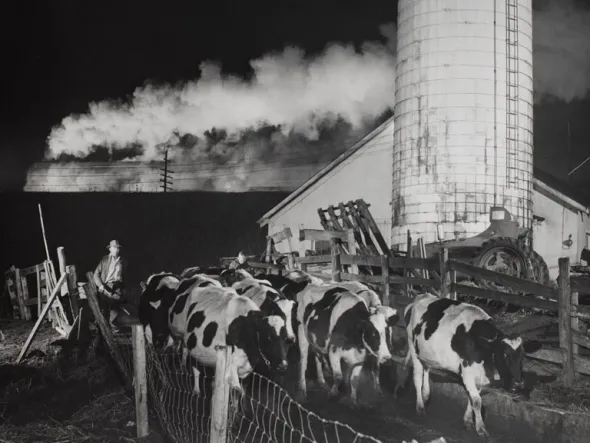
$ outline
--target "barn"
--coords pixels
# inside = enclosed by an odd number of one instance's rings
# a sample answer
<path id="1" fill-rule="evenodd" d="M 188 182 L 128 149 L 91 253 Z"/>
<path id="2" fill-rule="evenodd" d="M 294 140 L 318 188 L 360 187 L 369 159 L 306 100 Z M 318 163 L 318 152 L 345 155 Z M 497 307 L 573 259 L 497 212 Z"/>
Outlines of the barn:
<path id="1" fill-rule="evenodd" d="M 306 181 L 287 197 L 262 216 L 258 221 L 261 227 L 268 226 L 268 234 L 273 235 L 288 226 L 293 234 L 290 246 L 302 256 L 306 250 L 315 250 L 319 247 L 308 240 L 299 242 L 298 233 L 300 228 L 313 229 L 322 229 L 317 210 L 340 202 L 361 199 L 370 204 L 370 210 L 386 241 L 391 247 L 392 225 L 392 191 L 394 127 L 393 116 L 348 149 Z M 582 248 L 590 246 L 590 210 L 585 203 L 589 203 L 573 189 L 551 176 L 535 169 L 533 180 L 533 236 L 534 248 L 547 262 L 552 280 L 558 276 L 558 257 L 569 257 L 572 264 L 580 264 L 580 253 Z M 288 245 L 284 242 L 277 245 L 277 250 L 284 253 Z"/>

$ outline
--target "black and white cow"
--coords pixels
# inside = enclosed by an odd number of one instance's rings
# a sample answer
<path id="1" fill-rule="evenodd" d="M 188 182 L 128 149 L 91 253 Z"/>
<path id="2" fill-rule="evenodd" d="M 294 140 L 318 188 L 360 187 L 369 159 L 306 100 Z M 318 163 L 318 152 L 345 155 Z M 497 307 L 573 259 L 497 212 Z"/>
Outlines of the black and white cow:
<path id="1" fill-rule="evenodd" d="M 475 416 L 475 430 L 481 437 L 489 437 L 482 418 L 481 411 L 482 401 L 479 393 L 483 387 L 497 385 L 508 390 L 524 387 L 522 369 L 524 349 L 521 337 L 503 335 L 489 315 L 480 308 L 471 304 L 438 297 L 430 294 L 421 294 L 404 310 L 408 344 L 408 353 L 405 364 L 411 363 L 413 367 L 413 379 L 416 392 L 416 410 L 418 414 L 425 414 L 425 405 L 430 395 L 429 370 L 434 369 L 445 370 L 460 376 L 469 398 L 463 419 L 466 427 L 471 428 Z"/>
<path id="2" fill-rule="evenodd" d="M 325 291 L 320 299 L 314 292 L 304 290 L 298 296 L 297 316 L 299 321 L 298 340 L 300 351 L 299 390 L 298 394 L 301 399 L 306 398 L 306 386 L 305 373 L 307 368 L 308 352 L 310 348 L 317 354 L 328 359 L 334 380 L 330 395 L 337 395 L 342 379 L 342 360 L 349 366 L 347 377 L 350 382 L 352 403 L 357 404 L 357 390 L 360 373 L 365 360 L 371 355 L 381 364 L 393 358 L 386 343 L 386 331 L 388 320 L 382 311 L 370 310 L 363 298 L 341 287 L 335 287 Z M 322 372 L 320 360 L 316 358 L 318 377 Z M 396 322 L 398 318 L 391 318 L 390 321 Z M 327 389 L 324 381 L 323 387 Z"/>
<path id="3" fill-rule="evenodd" d="M 169 310 L 176 298 L 176 290 L 180 282 L 180 278 L 176 274 L 165 272 L 161 272 L 148 277 L 147 281 L 141 285 L 142 289 L 138 309 L 138 315 L 140 322 L 144 328 L 146 339 L 150 344 L 154 344 L 159 347 L 163 346 L 168 341 L 169 335 L 168 320 Z"/>
<path id="4" fill-rule="evenodd" d="M 167 347 L 171 346 L 175 341 L 179 346 L 183 343 L 183 339 L 186 334 L 186 319 L 187 312 L 190 306 L 188 302 L 189 297 L 193 288 L 222 287 L 221 283 L 217 280 L 207 275 L 201 274 L 195 274 L 190 277 L 181 280 L 176 289 L 174 303 L 168 308 L 168 326 L 170 335 Z M 186 360 L 187 354 L 186 346 L 183 347 L 183 360 Z"/>
<path id="5" fill-rule="evenodd" d="M 261 361 L 272 371 L 284 372 L 287 366 L 285 345 L 278 332 L 285 327 L 283 318 L 275 315 L 265 316 L 250 298 L 239 295 L 231 288 L 211 286 L 207 287 L 192 286 L 186 302 L 188 306 L 180 315 L 185 324 L 180 329 L 184 331 L 183 340 L 190 356 L 203 366 L 216 367 L 216 345 L 229 345 L 234 347 L 230 385 L 235 388 L 241 390 L 238 380 L 248 376 Z M 199 372 L 193 361 L 195 381 L 194 391 L 199 395 Z"/>

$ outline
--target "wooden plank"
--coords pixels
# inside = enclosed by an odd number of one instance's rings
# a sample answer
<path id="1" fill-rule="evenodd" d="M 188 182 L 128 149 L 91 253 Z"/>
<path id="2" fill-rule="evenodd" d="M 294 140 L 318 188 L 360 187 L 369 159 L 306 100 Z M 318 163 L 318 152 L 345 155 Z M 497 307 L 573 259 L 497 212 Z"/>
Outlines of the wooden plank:
<path id="1" fill-rule="evenodd" d="M 115 341 L 110 328 L 101 311 L 97 296 L 97 289 L 92 272 L 87 272 L 86 276 L 88 280 L 84 286 L 84 290 L 90 307 L 97 323 L 99 330 L 118 369 L 128 382 L 130 382 L 129 375 L 126 370 L 123 359 L 121 355 L 120 350 Z"/>
<path id="2" fill-rule="evenodd" d="M 317 255 L 319 256 L 300 257 L 296 257 L 295 260 L 297 263 L 302 264 L 308 265 L 313 264 L 326 264 L 331 263 L 332 259 L 332 255 Z"/>
<path id="3" fill-rule="evenodd" d="M 337 239 L 331 239 L 332 247 L 332 258 L 331 262 L 332 274 L 332 280 L 335 282 L 340 282 L 341 280 L 342 266 L 340 258 L 341 256 Z"/>
<path id="4" fill-rule="evenodd" d="M 19 308 L 21 319 L 26 320 L 30 320 L 31 316 L 29 308 L 25 304 L 25 300 L 23 294 L 22 282 L 21 277 L 20 271 L 17 267 L 14 272 L 15 272 L 15 280 L 14 284 L 16 289 L 17 301 Z"/>
<path id="5" fill-rule="evenodd" d="M 381 255 L 381 263 L 383 283 L 383 293 L 382 304 L 386 306 L 391 306 L 390 295 L 389 271 L 388 259 L 388 255 Z M 395 294 L 394 296 L 394 302 L 395 300 Z"/>
<path id="6" fill-rule="evenodd" d="M 371 214 L 365 201 L 361 199 L 357 199 L 355 203 L 358 210 L 363 219 L 368 226 L 378 244 L 381 249 L 381 254 L 390 255 L 389 248 Z"/>
<path id="7" fill-rule="evenodd" d="M 27 276 L 31 274 L 35 274 L 37 271 L 37 267 L 40 265 L 34 265 L 26 268 L 20 269 L 20 273 L 22 277 Z"/>
<path id="8" fill-rule="evenodd" d="M 508 294 L 503 292 L 480 288 L 459 284 L 455 284 L 451 286 L 451 291 L 454 291 L 459 294 L 474 296 L 480 298 L 485 298 L 493 300 L 516 305 L 521 307 L 534 308 L 552 311 L 557 311 L 558 307 L 557 302 L 549 300 L 541 299 L 528 296 L 524 296 L 512 294 Z"/>
<path id="9" fill-rule="evenodd" d="M 16 360 L 17 365 L 20 362 L 29 348 L 47 312 L 53 301 L 57 296 L 61 288 L 61 286 L 65 281 L 66 276 L 64 274 L 57 283 L 52 292 L 46 305 L 38 318 L 22 348 L 20 353 Z"/>
<path id="10" fill-rule="evenodd" d="M 354 229 L 350 228 L 347 230 L 348 238 L 348 251 L 349 255 L 354 256 L 358 255 L 357 254 L 357 247 Z M 351 265 L 351 267 L 350 272 L 354 274 L 359 274 L 359 269 L 358 265 Z"/>
<path id="11" fill-rule="evenodd" d="M 411 234 L 409 229 L 407 230 L 406 259 L 411 259 L 412 257 L 412 239 Z M 406 284 L 405 293 L 406 297 L 411 298 L 411 286 L 410 284 Z M 412 271 L 411 271 L 406 268 L 405 268 L 403 272 L 406 278 L 410 277 Z"/>
<path id="12" fill-rule="evenodd" d="M 489 281 L 507 286 L 528 293 L 543 297 L 549 300 L 557 300 L 557 293 L 553 287 L 507 275 L 481 268 L 452 259 L 448 261 L 448 269 L 453 269 L 458 272 L 472 277 L 484 279 Z"/>
<path id="13" fill-rule="evenodd" d="M 573 329 L 572 330 L 572 342 L 577 345 L 590 349 L 590 337 L 586 335 L 581 333 L 580 331 Z M 574 359 L 578 357 L 579 356 L 575 355 Z"/>
<path id="14" fill-rule="evenodd" d="M 452 300 L 457 300 L 457 295 L 456 291 L 452 290 L 453 286 L 456 285 L 457 281 L 457 273 L 454 269 L 449 271 L 449 276 L 450 280 L 449 285 L 450 292 L 449 293 L 449 298 Z"/>
<path id="15" fill-rule="evenodd" d="M 276 233 L 269 236 L 267 237 L 272 239 L 275 244 L 292 237 L 292 232 L 290 228 L 291 227 L 285 227 L 284 229 Z"/>
<path id="16" fill-rule="evenodd" d="M 317 277 L 326 281 L 331 281 L 331 275 L 318 272 L 307 272 L 309 275 Z"/>
<path id="17" fill-rule="evenodd" d="M 558 301 L 559 307 L 558 313 L 559 317 L 559 343 L 561 351 L 563 355 L 563 383 L 565 387 L 571 387 L 575 381 L 574 360 L 572 345 L 571 314 L 570 266 L 568 258 L 560 257 L 558 260 L 559 267 L 558 288 L 559 297 Z"/>
<path id="18" fill-rule="evenodd" d="M 437 258 L 415 258 L 391 257 L 388 262 L 389 268 L 396 269 L 419 269 L 438 270 L 439 263 Z M 343 265 L 361 265 L 377 267 L 381 266 L 381 256 L 364 256 L 344 254 L 340 257 Z"/>
<path id="19" fill-rule="evenodd" d="M 147 436 L 149 432 L 148 405 L 147 381 L 146 366 L 146 355 L 144 331 L 142 325 L 132 325 L 132 332 L 133 354 L 134 382 L 137 437 L 140 438 Z"/>
<path id="20" fill-rule="evenodd" d="M 79 294 L 77 280 L 77 274 L 75 265 L 68 265 L 66 268 L 67 276 L 67 282 L 69 297 L 72 309 L 74 313 L 78 313 L 80 309 L 79 302 Z"/>
<path id="21" fill-rule="evenodd" d="M 39 265 L 36 266 L 37 270 L 36 274 L 37 280 L 37 312 L 38 316 L 40 315 L 42 308 L 42 304 L 43 298 L 42 298 L 41 277 L 41 270 Z"/>
<path id="22" fill-rule="evenodd" d="M 308 240 L 317 241 L 328 241 L 334 238 L 340 239 L 343 241 L 347 241 L 347 233 L 338 231 L 326 230 L 302 229 L 300 232 L 300 241 Z"/>
<path id="23" fill-rule="evenodd" d="M 450 285 L 447 266 L 448 258 L 448 250 L 444 247 L 439 254 L 439 270 L 441 279 L 440 292 L 440 298 L 449 298 L 449 285 Z"/>
<path id="24" fill-rule="evenodd" d="M 388 280 L 390 284 L 405 285 L 411 285 L 432 287 L 436 287 L 434 280 L 429 279 L 413 278 L 409 278 L 397 276 L 389 276 Z M 383 284 L 384 281 L 383 276 L 379 275 L 374 276 L 372 275 L 361 275 L 345 273 L 341 273 L 340 277 L 342 280 L 351 281 L 357 281 L 365 283 Z"/>
<path id="25" fill-rule="evenodd" d="M 559 350 L 551 349 L 541 349 L 533 353 L 529 353 L 525 354 L 527 357 L 552 363 L 559 364 L 563 364 L 563 359 L 562 354 Z M 590 359 L 579 356 L 574 361 L 574 368 L 575 372 L 587 375 L 590 375 Z"/>
<path id="26" fill-rule="evenodd" d="M 579 329 L 579 318 L 573 315 L 572 314 L 570 326 L 572 330 L 572 334 Z M 571 297 L 571 305 L 572 311 L 574 307 L 579 305 L 579 297 L 577 292 L 572 292 Z M 574 355 L 579 355 L 579 347 L 578 343 L 574 340 L 573 343 L 572 348 Z M 570 283 L 571 285 L 571 278 Z"/>
<path id="27" fill-rule="evenodd" d="M 578 305 L 576 306 L 572 306 L 572 313 L 571 315 L 583 320 L 590 321 L 590 306 L 582 305 Z"/>
<path id="28" fill-rule="evenodd" d="M 572 292 L 590 293 L 590 277 L 582 276 L 570 276 L 571 282 L 571 288 Z"/>
<path id="29" fill-rule="evenodd" d="M 351 265 L 372 266 L 381 266 L 381 256 L 364 256 L 345 254 L 341 254 L 341 261 L 343 265 Z"/>
<path id="30" fill-rule="evenodd" d="M 278 270 L 283 268 L 278 266 L 271 263 L 267 263 L 255 262 L 249 261 L 247 266 L 257 269 Z"/>
<path id="31" fill-rule="evenodd" d="M 361 232 L 364 239 L 364 242 L 369 250 L 373 256 L 379 256 L 383 254 L 375 244 L 371 235 L 371 229 L 367 220 L 363 217 L 361 212 L 357 206 L 354 206 L 356 202 L 350 201 L 347 204 L 351 216 L 352 216 L 359 227 L 360 232 Z M 384 253 L 388 253 L 387 249 Z"/>
<path id="32" fill-rule="evenodd" d="M 542 328 L 554 324 L 558 322 L 557 318 L 551 317 L 539 317 L 536 316 L 532 317 L 528 317 L 521 321 L 508 325 L 504 325 L 499 328 L 506 334 L 522 334 L 526 332 Z"/>

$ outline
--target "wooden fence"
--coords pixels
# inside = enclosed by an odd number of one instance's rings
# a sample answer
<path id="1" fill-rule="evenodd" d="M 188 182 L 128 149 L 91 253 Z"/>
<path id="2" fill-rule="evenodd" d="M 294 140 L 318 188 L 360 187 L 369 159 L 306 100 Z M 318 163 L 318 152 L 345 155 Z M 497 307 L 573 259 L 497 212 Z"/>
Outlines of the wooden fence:
<path id="1" fill-rule="evenodd" d="M 331 273 L 309 273 L 335 282 L 344 281 L 356 281 L 380 286 L 383 304 L 401 307 L 411 302 L 411 286 L 436 289 L 440 296 L 456 299 L 458 294 L 502 302 L 524 308 L 530 308 L 558 313 L 558 318 L 533 316 L 502 328 L 507 333 L 521 333 L 538 329 L 557 323 L 559 331 L 559 350 L 546 348 L 526 355 L 531 358 L 563 365 L 563 379 L 565 387 L 573 385 L 575 372 L 590 376 L 590 358 L 580 354 L 580 347 L 590 348 L 590 337 L 580 330 L 580 321 L 590 321 L 590 306 L 578 305 L 578 293 L 590 293 L 590 277 L 570 276 L 569 258 L 559 258 L 559 269 L 558 288 L 483 269 L 463 262 L 448 258 L 448 251 L 444 248 L 439 255 L 433 258 L 392 257 L 387 255 L 375 256 L 356 255 L 350 232 L 324 231 L 303 229 L 299 238 L 315 240 L 331 240 L 333 252 L 329 255 L 298 257 L 288 254 L 289 268 L 307 269 L 310 265 L 331 265 Z M 458 275 L 479 281 L 484 280 L 501 285 L 518 294 L 481 288 L 456 282 Z M 381 275 L 358 275 L 358 266 L 381 267 Z M 269 263 L 248 263 L 249 266 L 281 273 L 282 268 Z M 424 273 L 408 272 L 412 270 L 436 271 L 440 277 L 428 279 L 414 276 Z M 350 254 L 343 254 L 338 246 L 339 242 L 348 242 Z M 393 285 L 405 287 L 403 291 L 391 289 Z M 402 275 L 392 275 L 397 270 L 403 270 Z"/>

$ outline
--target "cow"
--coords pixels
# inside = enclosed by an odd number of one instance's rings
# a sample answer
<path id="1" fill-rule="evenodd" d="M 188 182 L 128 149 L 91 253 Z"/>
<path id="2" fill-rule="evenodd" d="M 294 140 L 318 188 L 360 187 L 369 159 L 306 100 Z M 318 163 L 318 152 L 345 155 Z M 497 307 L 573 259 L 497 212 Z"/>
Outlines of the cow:
<path id="1" fill-rule="evenodd" d="M 169 338 L 168 320 L 169 310 L 176 298 L 176 289 L 180 282 L 180 278 L 175 274 L 167 272 L 161 272 L 149 276 L 146 282 L 142 284 L 142 292 L 140 298 L 138 309 L 138 315 L 140 322 L 144 329 L 147 342 L 161 348 Z"/>
<path id="2" fill-rule="evenodd" d="M 186 324 L 185 317 L 190 306 L 187 302 L 193 288 L 198 287 L 202 288 L 207 287 L 222 287 L 221 283 L 217 280 L 205 274 L 195 274 L 188 278 L 182 279 L 177 286 L 175 293 L 175 298 L 173 303 L 168 310 L 168 319 L 169 335 L 167 349 L 176 341 L 179 347 L 182 343 L 183 338 L 186 334 Z M 187 355 L 186 345 L 183 348 L 183 361 L 186 361 Z"/>
<path id="3" fill-rule="evenodd" d="M 180 275 L 181 278 L 189 278 L 197 274 L 202 273 L 201 268 L 200 266 L 193 266 L 195 267 L 190 267 L 183 270 Z"/>
<path id="4" fill-rule="evenodd" d="M 232 372 L 230 376 L 230 385 L 241 391 L 238 379 L 242 379 L 250 374 L 260 361 L 272 371 L 284 372 L 287 366 L 285 345 L 278 332 L 285 327 L 284 319 L 276 315 L 265 316 L 255 303 L 247 297 L 238 294 L 231 288 L 213 286 L 203 287 L 192 285 L 186 303 L 188 307 L 179 315 L 185 324 L 180 328 L 183 332 L 183 341 L 192 360 L 192 367 L 195 378 L 194 392 L 200 395 L 199 380 L 199 372 L 194 361 L 209 367 L 215 367 L 216 359 L 215 347 L 219 345 L 233 346 L 232 361 Z"/>
<path id="5" fill-rule="evenodd" d="M 342 360 L 349 366 L 347 377 L 350 381 L 351 399 L 354 405 L 358 404 L 357 395 L 358 379 L 364 362 L 370 356 L 375 357 L 380 364 L 390 360 L 392 356 L 387 345 L 385 335 L 388 320 L 381 311 L 370 310 L 363 298 L 341 287 L 329 288 L 321 297 L 304 289 L 298 296 L 297 318 L 299 323 L 298 330 L 298 338 L 300 357 L 298 395 L 302 401 L 306 396 L 305 372 L 307 368 L 308 352 L 310 348 L 317 354 L 328 358 L 333 376 L 333 386 L 329 392 L 331 397 L 337 395 L 342 379 Z M 315 358 L 319 376 L 322 371 L 319 359 Z M 323 388 L 327 389 L 324 381 Z M 389 321 L 398 321 L 393 318 Z"/>
<path id="6" fill-rule="evenodd" d="M 473 428 L 473 415 L 475 419 L 475 430 L 481 437 L 489 438 L 489 434 L 485 428 L 481 413 L 482 400 L 479 394 L 483 387 L 498 385 L 507 390 L 523 389 L 524 385 L 522 371 L 524 349 L 522 337 L 502 333 L 488 314 L 480 308 L 474 305 L 429 294 L 420 294 L 404 309 L 408 346 L 408 352 L 405 362 L 406 367 L 410 362 L 413 367 L 413 379 L 416 392 L 416 412 L 421 415 L 425 413 L 425 405 L 430 395 L 429 370 L 434 369 L 448 371 L 457 375 L 461 378 L 469 398 L 463 419 L 466 429 Z M 401 383 L 398 379 L 396 390 Z"/>
<path id="7" fill-rule="evenodd" d="M 253 275 L 246 270 L 242 268 L 229 268 L 223 270 L 219 275 L 219 280 L 223 286 L 230 287 L 235 283 L 239 282 L 246 279 L 254 279 Z M 267 283 L 270 285 L 270 282 Z"/>

